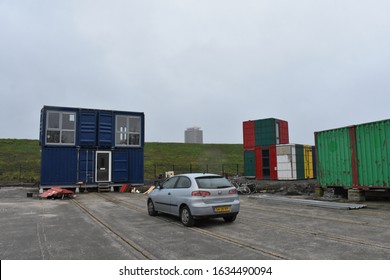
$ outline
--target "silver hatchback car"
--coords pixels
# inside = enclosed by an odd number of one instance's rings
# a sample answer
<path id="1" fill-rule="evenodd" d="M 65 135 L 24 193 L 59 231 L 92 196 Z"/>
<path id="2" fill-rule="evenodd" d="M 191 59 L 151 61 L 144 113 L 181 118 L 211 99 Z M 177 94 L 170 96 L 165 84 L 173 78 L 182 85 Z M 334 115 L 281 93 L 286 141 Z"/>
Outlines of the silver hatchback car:
<path id="1" fill-rule="evenodd" d="M 193 226 L 197 218 L 222 217 L 227 222 L 233 222 L 240 210 L 240 203 L 236 188 L 225 178 L 219 175 L 214 174 L 192 173 L 190 174 L 183 174 L 174 176 L 168 179 L 154 189 L 149 195 L 147 202 L 147 206 L 149 215 L 154 216 L 161 212 L 166 213 L 180 217 L 182 223 L 186 226 Z"/>

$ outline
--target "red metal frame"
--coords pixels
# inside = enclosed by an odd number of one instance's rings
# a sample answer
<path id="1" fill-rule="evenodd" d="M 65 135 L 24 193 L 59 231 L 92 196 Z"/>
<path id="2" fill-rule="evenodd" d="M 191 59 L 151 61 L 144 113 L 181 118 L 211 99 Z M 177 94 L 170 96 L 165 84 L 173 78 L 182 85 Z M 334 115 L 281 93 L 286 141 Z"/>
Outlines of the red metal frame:
<path id="1" fill-rule="evenodd" d="M 357 161 L 356 142 L 356 129 L 354 125 L 353 127 L 349 127 L 350 143 L 351 155 L 351 159 L 352 179 L 352 184 L 354 187 L 359 185 L 359 181 L 357 165 Z"/>
<path id="2" fill-rule="evenodd" d="M 277 158 L 276 149 L 276 145 L 273 145 L 269 147 L 269 154 L 270 160 L 269 158 L 270 164 L 270 179 L 273 180 L 277 180 Z"/>

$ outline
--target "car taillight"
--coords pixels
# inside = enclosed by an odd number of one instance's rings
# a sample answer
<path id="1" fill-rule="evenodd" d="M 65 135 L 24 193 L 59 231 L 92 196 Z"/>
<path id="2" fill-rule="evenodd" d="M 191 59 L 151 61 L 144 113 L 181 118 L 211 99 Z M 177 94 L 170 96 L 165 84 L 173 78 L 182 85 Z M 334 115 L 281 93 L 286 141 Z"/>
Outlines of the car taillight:
<path id="1" fill-rule="evenodd" d="M 210 196 L 211 194 L 211 193 L 207 191 L 194 191 L 190 194 L 193 196 L 203 196 L 201 197 Z"/>
<path id="2" fill-rule="evenodd" d="M 233 189 L 229 190 L 228 194 L 237 194 L 237 190 L 236 189 Z"/>

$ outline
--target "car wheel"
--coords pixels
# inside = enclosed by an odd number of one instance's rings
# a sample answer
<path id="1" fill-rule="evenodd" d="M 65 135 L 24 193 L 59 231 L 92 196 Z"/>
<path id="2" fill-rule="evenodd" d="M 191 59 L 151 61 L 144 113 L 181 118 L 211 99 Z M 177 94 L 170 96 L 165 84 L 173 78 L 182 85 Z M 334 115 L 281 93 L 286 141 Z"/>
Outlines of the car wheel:
<path id="1" fill-rule="evenodd" d="M 149 199 L 148 202 L 147 206 L 148 208 L 148 214 L 151 216 L 155 216 L 159 213 L 156 211 L 155 210 L 154 205 L 151 199 Z"/>
<path id="2" fill-rule="evenodd" d="M 237 214 L 237 213 L 233 214 L 232 214 L 228 216 L 224 217 L 223 218 L 225 222 L 230 223 L 234 222 L 236 220 Z"/>
<path id="3" fill-rule="evenodd" d="M 190 227 L 194 225 L 195 223 L 195 221 L 192 215 L 190 209 L 186 206 L 181 207 L 180 216 L 182 224 L 188 227 Z"/>

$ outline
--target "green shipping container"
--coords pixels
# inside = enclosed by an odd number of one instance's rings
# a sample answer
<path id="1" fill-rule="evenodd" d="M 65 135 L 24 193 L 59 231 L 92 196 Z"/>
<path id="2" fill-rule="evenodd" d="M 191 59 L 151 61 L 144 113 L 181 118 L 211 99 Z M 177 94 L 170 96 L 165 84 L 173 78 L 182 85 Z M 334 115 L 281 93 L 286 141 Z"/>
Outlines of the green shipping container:
<path id="1" fill-rule="evenodd" d="M 288 122 L 286 121 L 273 118 L 266 119 L 254 120 L 254 130 L 255 146 L 266 146 L 280 144 L 288 144 L 289 142 Z"/>
<path id="2" fill-rule="evenodd" d="M 256 146 L 260 146 L 276 144 L 276 138 L 275 119 L 264 119 L 262 120 L 256 120 L 255 123 L 255 144 Z"/>
<path id="3" fill-rule="evenodd" d="M 317 150 L 317 179 L 319 184 L 324 187 L 327 186 L 338 186 L 347 187 L 352 186 L 351 146 L 349 128 L 340 128 L 340 129 L 318 132 L 315 133 L 316 148 Z"/>
<path id="4" fill-rule="evenodd" d="M 376 122 L 357 125 L 319 132 L 315 132 L 316 151 L 317 161 L 317 175 L 318 183 L 323 187 L 363 188 L 363 189 L 376 188 L 390 188 L 390 148 L 388 139 L 390 139 L 390 120 L 385 120 Z"/>
<path id="5" fill-rule="evenodd" d="M 304 162 L 304 146 L 302 145 L 298 145 L 297 143 L 296 148 L 296 156 L 297 174 L 297 179 L 305 179 Z"/>
<path id="6" fill-rule="evenodd" d="M 255 151 L 253 150 L 245 150 L 244 153 L 244 172 L 246 177 L 253 177 L 256 175 L 255 170 L 256 170 L 255 157 Z"/>
<path id="7" fill-rule="evenodd" d="M 386 121 L 364 124 L 356 126 L 356 150 L 358 159 L 357 162 L 358 184 L 364 186 L 390 187 L 390 120 L 386 120 Z"/>

